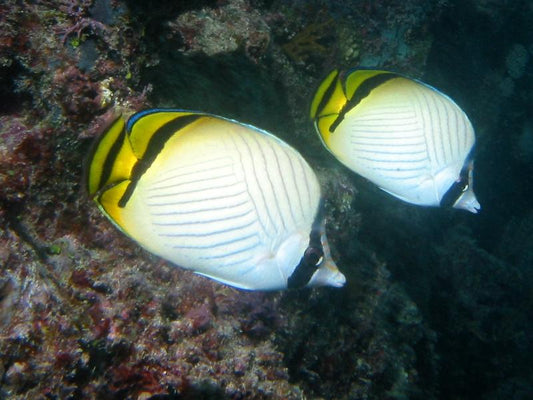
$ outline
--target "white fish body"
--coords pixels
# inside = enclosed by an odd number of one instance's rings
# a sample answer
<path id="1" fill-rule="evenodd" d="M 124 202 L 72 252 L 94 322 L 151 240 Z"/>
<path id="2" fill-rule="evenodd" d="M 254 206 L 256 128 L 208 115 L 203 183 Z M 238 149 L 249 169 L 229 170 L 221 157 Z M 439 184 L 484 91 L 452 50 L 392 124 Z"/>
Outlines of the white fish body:
<path id="1" fill-rule="evenodd" d="M 405 201 L 418 205 L 439 206 L 448 191 L 459 181 L 467 187 L 451 205 L 476 213 L 480 206 L 472 192 L 471 184 L 472 176 L 467 171 L 472 168 L 469 158 L 475 139 L 473 127 L 465 113 L 447 96 L 427 85 L 401 76 L 380 71 L 362 71 L 369 76 L 356 83 L 352 94 L 356 99 L 350 107 L 350 95 L 344 98 L 346 103 L 338 113 L 325 114 L 317 117 L 317 128 L 326 147 L 346 166 L 374 183 L 387 192 Z M 373 78 L 374 83 L 361 90 L 362 94 L 356 91 Z M 339 102 L 338 95 L 332 94 L 332 101 Z M 331 119 L 320 126 L 320 118 Z"/>
<path id="2" fill-rule="evenodd" d="M 117 198 L 121 197 L 132 180 L 126 181 L 100 195 L 99 201 L 104 212 L 127 234 L 149 251 L 178 265 L 230 285 L 245 289 L 266 290 L 287 288 L 289 279 L 301 261 L 310 243 L 310 236 L 318 211 L 320 199 L 320 188 L 314 172 L 296 151 L 275 137 L 254 127 L 200 113 L 198 118 L 167 139 L 163 148 L 136 182 L 124 208 L 116 208 Z M 322 267 L 331 272 L 324 281 L 309 279 L 308 284 L 342 286 L 344 279 L 330 258 Z M 147 114 L 146 118 L 157 118 L 155 114 Z"/>

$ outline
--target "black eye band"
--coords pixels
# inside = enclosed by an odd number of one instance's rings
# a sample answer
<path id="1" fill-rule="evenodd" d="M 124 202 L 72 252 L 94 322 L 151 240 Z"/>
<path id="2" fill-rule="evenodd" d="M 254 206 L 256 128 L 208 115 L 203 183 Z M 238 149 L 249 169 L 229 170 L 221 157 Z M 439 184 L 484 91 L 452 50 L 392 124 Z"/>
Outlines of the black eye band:
<path id="1" fill-rule="evenodd" d="M 321 201 L 310 235 L 309 245 L 301 259 L 300 262 L 292 274 L 288 279 L 288 288 L 301 288 L 307 285 L 318 268 L 322 259 L 324 254 L 323 251 L 321 238 L 322 234 L 321 226 L 323 218 L 323 201 Z"/>
<path id="2" fill-rule="evenodd" d="M 323 255 L 321 248 L 309 247 L 304 254 L 299 264 L 296 268 L 293 273 L 288 279 L 287 284 L 288 288 L 301 288 L 307 285 L 318 268 L 322 259 Z"/>
<path id="3" fill-rule="evenodd" d="M 471 166 L 469 161 L 467 161 L 462 169 L 458 180 L 454 182 L 442 198 L 440 202 L 440 206 L 445 207 L 452 207 L 457 201 L 462 194 L 468 189 L 469 183 L 469 174 Z"/>

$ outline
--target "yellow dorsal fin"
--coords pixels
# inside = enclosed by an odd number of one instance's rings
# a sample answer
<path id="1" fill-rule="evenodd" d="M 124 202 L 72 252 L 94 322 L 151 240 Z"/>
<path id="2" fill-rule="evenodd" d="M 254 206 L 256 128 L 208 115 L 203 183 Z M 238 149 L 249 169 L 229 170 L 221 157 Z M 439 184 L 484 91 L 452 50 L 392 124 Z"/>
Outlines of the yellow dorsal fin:
<path id="1" fill-rule="evenodd" d="M 328 145 L 331 133 L 329 128 L 348 101 L 344 93 L 338 70 L 334 70 L 326 77 L 319 87 L 316 93 L 311 106 L 310 115 L 313 120 L 323 142 Z"/>
<path id="2" fill-rule="evenodd" d="M 133 153 L 125 132 L 125 120 L 121 115 L 106 129 L 99 139 L 89 159 L 88 177 L 87 181 L 89 194 L 93 197 L 105 186 L 130 178 L 131 170 L 137 159 Z"/>
<path id="3" fill-rule="evenodd" d="M 310 114 L 310 118 L 314 119 L 319 116 L 319 108 L 323 102 L 329 100 L 324 98 L 327 96 L 327 93 L 334 81 L 337 77 L 339 73 L 337 69 L 336 69 L 331 72 L 328 75 L 322 82 L 318 88 L 316 92 L 311 105 Z"/>
<path id="4" fill-rule="evenodd" d="M 355 92 L 361 85 L 361 84 L 369 79 L 378 75 L 385 74 L 389 75 L 391 73 L 387 71 L 378 70 L 374 70 L 358 69 L 347 74 L 344 80 L 344 85 L 347 99 L 352 99 Z"/>
<path id="5" fill-rule="evenodd" d="M 315 119 L 325 115 L 338 114 L 347 101 L 347 99 L 344 93 L 339 77 L 339 70 L 334 70 L 328 75 L 320 85 L 316 93 L 311 106 L 310 115 L 311 119 Z"/>
<path id="6" fill-rule="evenodd" d="M 127 128 L 129 139 L 135 155 L 138 159 L 143 159 L 150 142 L 157 133 L 171 122 L 181 117 L 193 115 L 197 115 L 197 113 L 172 110 L 149 110 L 135 114 L 128 120 Z"/>

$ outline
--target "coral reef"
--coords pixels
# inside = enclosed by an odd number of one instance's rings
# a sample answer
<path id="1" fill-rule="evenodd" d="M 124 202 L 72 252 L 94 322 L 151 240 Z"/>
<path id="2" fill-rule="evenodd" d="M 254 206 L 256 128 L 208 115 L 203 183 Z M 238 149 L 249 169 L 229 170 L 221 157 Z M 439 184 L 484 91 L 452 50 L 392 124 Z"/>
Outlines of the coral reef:
<path id="1" fill-rule="evenodd" d="M 531 350 L 532 262 L 531 167 L 519 149 L 527 150 L 530 119 L 526 106 L 531 103 L 531 37 L 526 33 L 533 10 L 525 0 L 503 6 L 494 1 L 439 2 L 255 0 L 149 3 L 124 0 L 4 1 L 0 6 L 0 94 L 5 100 L 0 108 L 0 399 L 367 399 L 504 398 L 527 399 L 532 389 Z M 115 229 L 86 197 L 83 185 L 83 163 L 92 141 L 116 113 L 129 113 L 150 105 L 190 108 L 218 113 L 266 128 L 298 148 L 318 173 L 325 197 L 327 228 L 334 258 L 349 280 L 345 288 L 269 293 L 241 292 L 181 270 L 146 253 Z M 449 210 L 421 209 L 398 202 L 339 165 L 323 148 L 308 120 L 308 104 L 319 81 L 332 68 L 362 65 L 395 69 L 418 78 L 423 75 L 470 111 L 478 136 L 476 188 L 484 208 L 479 216 L 460 215 Z"/>
<path id="2" fill-rule="evenodd" d="M 168 23 L 172 35 L 179 35 L 183 44 L 181 51 L 188 53 L 201 53 L 211 57 L 217 54 L 232 52 L 242 48 L 249 58 L 258 61 L 267 51 L 270 40 L 270 30 L 259 11 L 251 7 L 246 0 L 230 0 L 225 4 L 214 9 L 208 8 L 186 12 L 178 16 L 175 20 Z"/>
<path id="3" fill-rule="evenodd" d="M 340 257 L 350 275 L 347 288 L 340 293 L 317 293 L 304 292 L 285 296 L 283 307 L 292 317 L 287 328 L 280 333 L 279 338 L 292 379 L 301 385 L 305 392 L 317 398 L 338 399 L 368 398 L 377 399 L 430 398 L 434 397 L 435 379 L 437 374 L 434 348 L 435 336 L 425 327 L 416 305 L 411 302 L 400 287 L 390 283 L 388 270 L 371 254 L 366 254 L 354 265 L 350 265 L 347 259 Z"/>
<path id="4" fill-rule="evenodd" d="M 330 18 L 322 22 L 308 25 L 301 31 L 295 34 L 293 38 L 282 46 L 283 50 L 285 51 L 292 61 L 302 63 L 307 61 L 312 55 L 316 55 L 324 57 L 327 54 L 328 50 L 326 46 L 319 42 L 328 36 L 333 26 L 333 19 Z"/>
<path id="5" fill-rule="evenodd" d="M 299 390 L 287 383 L 287 371 L 282 362 L 282 356 L 267 339 L 285 321 L 274 312 L 278 301 L 275 295 L 239 292 L 213 283 L 153 260 L 143 260 L 140 254 L 134 257 L 128 243 L 114 243 L 115 254 L 105 249 L 98 251 L 91 242 L 82 244 L 73 236 L 66 235 L 54 240 L 54 254 L 46 256 L 47 263 L 34 261 L 32 251 L 16 242 L 11 231 L 8 237 L 2 238 L 10 254 L 3 260 L 8 267 L 2 284 L 2 321 L 5 325 L 0 343 L 4 372 L 2 391 L 4 396 L 22 395 L 26 398 L 74 396 L 78 398 L 146 398 L 158 394 L 178 393 L 186 398 L 200 398 L 210 392 L 219 393 L 219 397 L 238 398 L 247 392 L 249 398 L 300 398 Z M 9 268 L 23 262 L 27 268 L 17 270 Z M 127 268 L 121 265 L 127 259 L 131 260 Z"/>

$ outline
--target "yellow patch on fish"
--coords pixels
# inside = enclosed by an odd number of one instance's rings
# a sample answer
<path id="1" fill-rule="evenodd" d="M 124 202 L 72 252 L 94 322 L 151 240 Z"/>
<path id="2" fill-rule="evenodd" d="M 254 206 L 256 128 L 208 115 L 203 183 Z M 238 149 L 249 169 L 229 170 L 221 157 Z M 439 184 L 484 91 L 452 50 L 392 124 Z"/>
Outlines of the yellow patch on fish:
<path id="1" fill-rule="evenodd" d="M 331 258 L 320 211 L 320 187 L 314 172 L 298 152 L 274 136 L 255 127 L 212 115 L 185 111 L 152 109 L 135 114 L 126 123 L 121 116 L 102 135 L 90 156 L 87 181 L 88 191 L 104 214 L 123 232 L 149 251 L 182 267 L 235 287 L 254 290 L 270 290 L 301 286 L 342 286 L 346 280 Z"/>
<path id="2" fill-rule="evenodd" d="M 394 196 L 410 203 L 431 206 L 451 206 L 475 213 L 481 208 L 473 191 L 473 162 L 470 157 L 475 141 L 474 130 L 467 116 L 454 101 L 431 86 L 395 73 L 380 70 L 357 69 L 343 73 L 336 70 L 329 74 L 319 87 L 312 102 L 310 116 L 324 145 L 340 162 Z"/>

